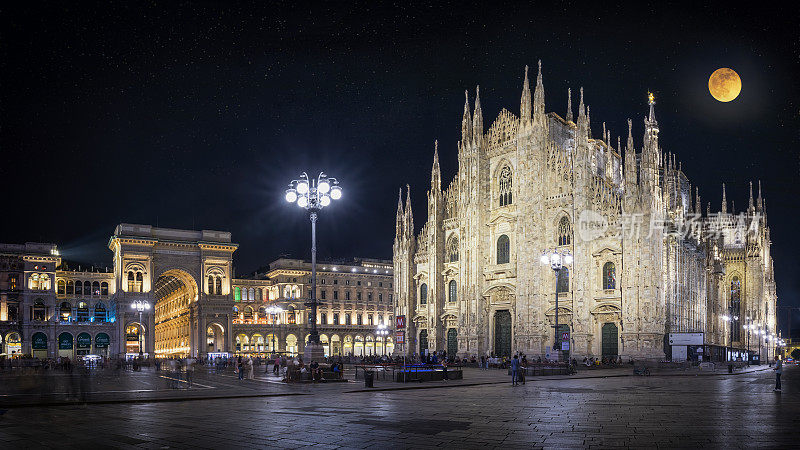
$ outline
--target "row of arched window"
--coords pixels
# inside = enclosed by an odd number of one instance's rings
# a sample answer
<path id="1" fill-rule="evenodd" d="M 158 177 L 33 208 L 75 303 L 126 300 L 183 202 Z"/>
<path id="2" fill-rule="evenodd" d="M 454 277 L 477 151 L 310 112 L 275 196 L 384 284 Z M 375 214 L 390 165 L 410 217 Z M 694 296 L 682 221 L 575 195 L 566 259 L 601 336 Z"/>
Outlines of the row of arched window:
<path id="1" fill-rule="evenodd" d="M 81 301 L 77 305 L 74 310 L 69 302 L 61 302 L 59 309 L 59 321 L 64 322 L 107 322 L 107 310 L 105 306 L 102 302 L 97 303 L 91 311 L 89 305 L 85 302 Z"/>
<path id="2" fill-rule="evenodd" d="M 222 275 L 215 275 L 213 274 L 208 276 L 208 282 L 207 289 L 209 295 L 222 295 Z"/>
<path id="3" fill-rule="evenodd" d="M 28 284 L 30 290 L 47 290 L 51 289 L 51 281 L 49 275 L 45 273 L 34 273 L 29 276 L 29 280 Z"/>
<path id="4" fill-rule="evenodd" d="M 457 302 L 457 282 L 454 280 L 450 280 L 448 283 L 448 297 L 447 295 L 448 302 Z M 427 284 L 423 283 L 420 287 L 419 294 L 419 305 L 422 306 L 427 304 L 428 290 Z"/>
<path id="5" fill-rule="evenodd" d="M 57 280 L 57 295 L 71 295 L 94 296 L 105 296 L 109 295 L 109 286 L 107 282 L 100 282 L 96 281 L 92 282 L 89 281 Z"/>
<path id="6" fill-rule="evenodd" d="M 127 280 L 128 292 L 142 292 L 143 286 L 143 273 L 140 271 L 134 271 L 132 270 L 127 273 Z"/>
<path id="7" fill-rule="evenodd" d="M 264 295 L 265 291 L 260 288 L 249 288 L 234 287 L 234 301 L 264 301 L 268 299 Z"/>

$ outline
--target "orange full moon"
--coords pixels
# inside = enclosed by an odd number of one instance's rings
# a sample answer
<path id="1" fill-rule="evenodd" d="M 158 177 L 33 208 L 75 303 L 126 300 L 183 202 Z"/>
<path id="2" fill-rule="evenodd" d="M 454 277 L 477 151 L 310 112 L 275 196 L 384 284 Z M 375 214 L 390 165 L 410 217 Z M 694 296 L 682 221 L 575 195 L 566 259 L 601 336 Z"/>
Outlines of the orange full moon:
<path id="1" fill-rule="evenodd" d="M 737 98 L 741 90 L 742 85 L 739 75 L 733 70 L 729 68 L 719 68 L 712 73 L 709 79 L 708 84 L 710 94 L 717 100 L 721 102 L 729 102 Z"/>

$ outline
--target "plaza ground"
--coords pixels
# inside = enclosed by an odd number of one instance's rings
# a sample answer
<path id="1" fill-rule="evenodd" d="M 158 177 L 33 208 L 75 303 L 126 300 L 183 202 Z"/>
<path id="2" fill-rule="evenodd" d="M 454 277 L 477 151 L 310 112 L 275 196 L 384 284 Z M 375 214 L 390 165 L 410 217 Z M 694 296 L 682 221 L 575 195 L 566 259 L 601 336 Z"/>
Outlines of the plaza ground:
<path id="1" fill-rule="evenodd" d="M 800 426 L 800 368 L 785 369 L 783 393 L 773 393 L 774 373 L 768 369 L 736 374 L 631 376 L 628 370 L 580 372 L 576 377 L 531 377 L 524 386 L 512 387 L 503 372 L 468 369 L 464 381 L 405 384 L 378 381 L 375 390 L 365 391 L 363 382 L 287 385 L 263 374 L 255 380 L 240 382 L 234 375 L 199 372 L 191 389 L 171 389 L 172 380 L 151 372 L 123 373 L 119 379 L 91 380 L 89 402 L 62 406 L 19 406 L 34 401 L 80 401 L 80 390 L 70 393 L 63 379 L 49 384 L 51 391 L 44 394 L 29 387 L 27 392 L 9 393 L 9 382 L 0 388 L 4 405 L 0 419 L 0 448 L 50 447 L 223 448 L 317 447 L 321 448 L 516 447 L 521 448 L 662 447 L 747 447 L 796 448 Z M 7 374 L 2 381 L 14 381 Z"/>

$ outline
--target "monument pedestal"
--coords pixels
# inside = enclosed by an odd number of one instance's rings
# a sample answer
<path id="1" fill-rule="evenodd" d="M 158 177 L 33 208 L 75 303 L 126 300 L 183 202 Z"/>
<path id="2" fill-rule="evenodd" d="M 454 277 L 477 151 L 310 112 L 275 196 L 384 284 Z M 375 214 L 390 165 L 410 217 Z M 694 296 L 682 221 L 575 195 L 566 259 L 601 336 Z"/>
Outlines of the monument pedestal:
<path id="1" fill-rule="evenodd" d="M 315 343 L 308 343 L 305 347 L 303 356 L 303 360 L 305 364 L 309 364 L 313 361 L 322 362 L 324 358 L 324 348 L 321 344 Z"/>

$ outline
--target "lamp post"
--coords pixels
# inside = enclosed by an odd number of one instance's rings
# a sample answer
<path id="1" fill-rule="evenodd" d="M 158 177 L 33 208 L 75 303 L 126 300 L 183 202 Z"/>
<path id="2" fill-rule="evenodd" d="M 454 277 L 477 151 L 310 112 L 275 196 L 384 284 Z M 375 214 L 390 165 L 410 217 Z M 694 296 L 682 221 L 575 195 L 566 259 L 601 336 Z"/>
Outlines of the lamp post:
<path id="1" fill-rule="evenodd" d="M 749 354 L 750 350 L 749 339 L 751 327 L 752 327 L 750 323 L 750 319 L 751 318 L 747 317 L 745 319 L 747 323 L 744 326 L 745 331 L 746 329 L 747 335 L 746 349 L 747 360 L 747 364 L 749 367 L 750 363 L 750 356 Z"/>
<path id="2" fill-rule="evenodd" d="M 383 349 L 382 355 L 385 355 L 386 351 L 386 337 L 388 336 L 389 332 L 386 325 L 382 323 L 380 323 L 377 328 L 376 333 L 377 336 L 381 336 L 382 337 Z"/>
<path id="3" fill-rule="evenodd" d="M 558 348 L 556 356 L 560 353 L 561 349 L 558 347 L 559 339 L 558 307 L 559 287 L 559 276 L 564 264 L 570 265 L 573 260 L 572 256 L 568 250 L 546 250 L 540 258 L 540 262 L 545 265 L 549 264 L 556 276 L 555 303 L 554 348 Z"/>
<path id="4" fill-rule="evenodd" d="M 139 333 L 139 352 L 141 356 L 143 353 L 143 336 L 142 336 L 144 328 L 142 322 L 143 310 L 149 310 L 150 306 L 149 302 L 140 300 L 136 300 L 131 303 L 131 308 L 138 311 L 140 332 Z"/>
<path id="5" fill-rule="evenodd" d="M 280 306 L 274 305 L 270 305 L 272 306 L 267 307 L 265 311 L 271 315 L 272 329 L 272 342 L 273 344 L 272 349 L 272 353 L 275 354 L 276 348 L 276 341 L 275 326 L 276 316 L 284 311 Z"/>
<path id="6" fill-rule="evenodd" d="M 293 180 L 286 191 L 285 196 L 286 202 L 295 203 L 300 207 L 309 211 L 312 231 L 312 281 L 310 301 L 304 304 L 311 308 L 311 329 L 308 343 L 312 350 L 310 355 L 306 355 L 307 359 L 316 356 L 323 352 L 319 342 L 319 335 L 317 329 L 317 310 L 318 304 L 316 298 L 316 224 L 318 211 L 331 204 L 331 200 L 339 200 L 342 196 L 342 191 L 337 179 L 329 177 L 321 172 L 316 179 L 310 179 L 304 171 L 298 180 Z"/>
<path id="7" fill-rule="evenodd" d="M 731 361 L 733 360 L 732 350 L 733 350 L 732 346 L 733 340 L 733 323 L 739 320 L 739 315 L 732 315 L 732 307 L 729 307 L 729 311 L 731 311 L 731 315 L 725 315 L 721 318 L 730 324 L 729 345 L 729 351 L 728 360 Z"/>

